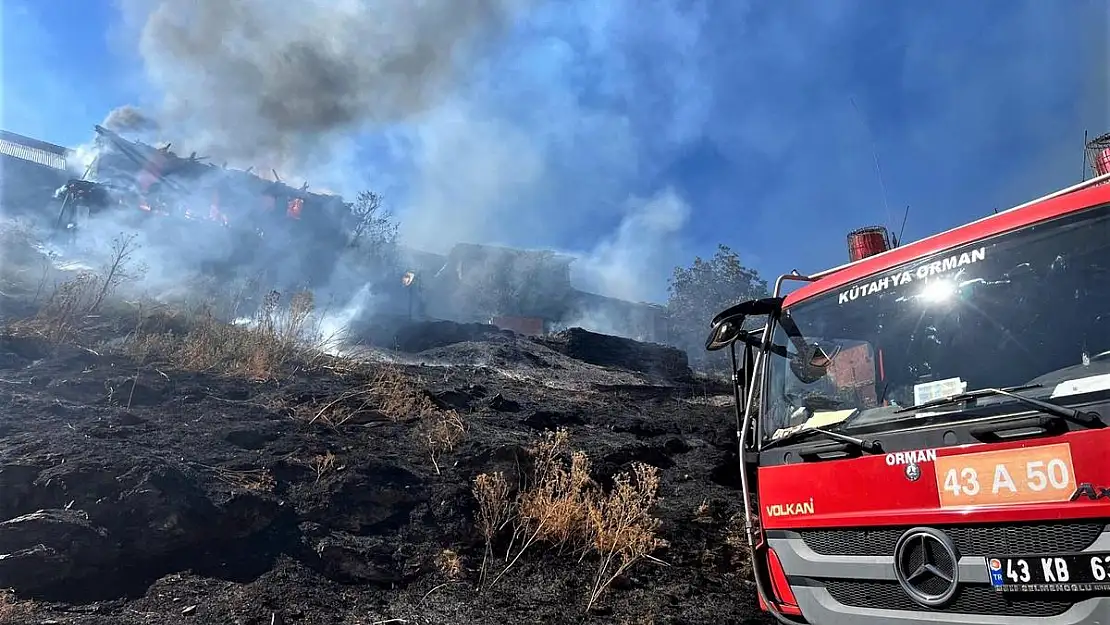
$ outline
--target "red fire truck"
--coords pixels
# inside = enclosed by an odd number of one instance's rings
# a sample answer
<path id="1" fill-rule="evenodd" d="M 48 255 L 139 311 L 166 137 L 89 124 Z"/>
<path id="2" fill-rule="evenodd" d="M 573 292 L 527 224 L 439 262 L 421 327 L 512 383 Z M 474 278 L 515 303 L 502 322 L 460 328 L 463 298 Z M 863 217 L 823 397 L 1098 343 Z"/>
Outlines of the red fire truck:
<path id="1" fill-rule="evenodd" d="M 749 544 L 761 606 L 782 623 L 915 625 L 924 623 L 1093 625 L 1110 623 L 1110 234 L 1110 232 L 1110 158 L 1096 165 L 1097 178 L 912 244 L 891 246 L 882 228 L 859 231 L 849 237 L 852 263 L 810 277 L 792 273 L 778 278 L 772 297 L 740 303 L 714 317 L 706 349 L 729 349 L 734 365 L 741 478 Z M 787 282 L 802 284 L 784 295 Z"/>

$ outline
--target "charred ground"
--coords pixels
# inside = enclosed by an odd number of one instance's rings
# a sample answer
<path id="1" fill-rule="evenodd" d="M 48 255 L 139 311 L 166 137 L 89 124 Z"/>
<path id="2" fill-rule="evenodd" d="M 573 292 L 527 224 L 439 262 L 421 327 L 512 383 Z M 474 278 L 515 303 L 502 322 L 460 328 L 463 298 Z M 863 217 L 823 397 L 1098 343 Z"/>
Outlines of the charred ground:
<path id="1" fill-rule="evenodd" d="M 0 617 L 16 623 L 510 623 L 755 623 L 759 621 L 739 542 L 733 438 L 722 389 L 691 375 L 680 352 L 576 330 L 538 341 L 489 328 L 441 323 L 407 327 L 385 344 L 339 358 L 298 349 L 269 360 L 247 350 L 223 358 L 210 355 L 260 331 L 219 326 L 210 319 L 164 313 L 140 315 L 120 304 L 80 318 L 66 333 L 51 333 L 44 324 L 57 323 L 56 301 L 5 285 L 0 358 L 0 586 L 13 589 L 0 603 Z M 506 568 L 507 534 L 494 538 L 485 585 L 478 587 L 486 544 L 476 522 L 475 479 L 499 471 L 514 492 L 527 485 L 536 458 L 529 450 L 556 430 L 566 431 L 566 452 L 583 451 L 599 493 L 612 490 L 615 477 L 643 463 L 658 469 L 658 497 L 651 509 L 661 546 L 617 577 L 588 613 L 585 608 L 599 566 L 597 555 L 569 544 L 532 547 L 491 588 L 488 580 Z"/>

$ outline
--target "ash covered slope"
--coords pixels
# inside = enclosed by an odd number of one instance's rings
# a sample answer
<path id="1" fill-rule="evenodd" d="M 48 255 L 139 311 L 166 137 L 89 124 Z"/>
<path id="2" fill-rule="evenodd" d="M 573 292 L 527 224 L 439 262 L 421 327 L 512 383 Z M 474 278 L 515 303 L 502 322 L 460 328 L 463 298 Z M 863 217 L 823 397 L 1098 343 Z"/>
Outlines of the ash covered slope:
<path id="1" fill-rule="evenodd" d="M 46 344 L 35 338 L 4 336 L 0 345 L 0 554 L 0 585 L 18 593 L 7 599 L 17 622 L 134 623 L 194 622 L 259 624 L 282 623 L 738 623 L 759 622 L 738 549 L 732 442 L 725 411 L 704 401 L 706 390 L 690 381 L 588 364 L 534 341 L 503 333 L 475 341 L 450 341 L 415 354 L 394 354 L 395 360 L 422 364 L 375 365 L 354 373 L 336 365 L 265 383 L 140 363 L 124 355 Z M 668 544 L 654 555 L 667 565 L 641 562 L 616 581 L 587 618 L 583 610 L 596 572 L 596 560 L 539 548 L 529 551 L 491 590 L 475 591 L 485 543 L 475 525 L 474 477 L 502 470 L 511 480 L 529 463 L 526 450 L 544 430 L 566 428 L 571 447 L 588 453 L 593 478 L 604 484 L 638 460 L 660 468 L 660 535 Z M 431 461 L 429 432 L 415 416 L 391 418 L 363 409 L 349 390 L 388 382 L 421 392 L 437 409 L 454 410 L 465 424 L 465 434 Z M 338 397 L 348 420 L 334 417 Z M 494 574 L 505 567 L 497 558 L 489 565 Z"/>

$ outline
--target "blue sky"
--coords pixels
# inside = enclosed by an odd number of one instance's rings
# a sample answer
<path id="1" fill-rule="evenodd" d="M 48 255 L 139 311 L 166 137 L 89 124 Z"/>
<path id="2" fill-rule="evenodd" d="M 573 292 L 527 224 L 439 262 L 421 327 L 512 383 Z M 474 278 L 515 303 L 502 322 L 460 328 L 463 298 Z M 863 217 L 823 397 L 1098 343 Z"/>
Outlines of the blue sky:
<path id="1" fill-rule="evenodd" d="M 293 133 L 314 157 L 289 165 L 315 185 L 347 193 L 367 186 L 385 193 L 411 243 L 437 249 L 461 240 L 564 249 L 582 254 L 579 277 L 595 289 L 634 299 L 663 299 L 670 269 L 725 242 L 768 278 L 792 269 L 814 271 L 846 261 L 845 233 L 878 222 L 898 228 L 906 205 L 912 206 L 904 238 L 920 238 L 1076 182 L 1081 174 L 1083 132 L 1110 132 L 1108 41 L 1110 10 L 1101 0 L 933 0 L 926 2 L 823 0 L 564 0 L 557 2 L 497 0 L 511 6 L 509 27 L 476 35 L 469 54 L 412 110 L 389 105 L 308 138 L 304 127 Z M 158 114 L 166 93 L 178 95 L 177 128 L 235 138 L 241 124 L 188 101 L 206 83 L 180 77 L 205 75 L 215 55 L 179 61 L 141 41 L 140 32 L 151 10 L 74 0 L 3 0 L 3 128 L 61 144 L 80 145 L 111 108 L 131 103 Z M 289 0 L 290 10 L 278 14 L 319 38 L 349 27 L 306 0 Z M 381 51 L 372 45 L 345 49 L 341 31 L 331 46 L 350 58 Z M 367 86 L 389 93 L 397 77 Z M 235 90 L 235 81 L 218 83 L 221 94 Z"/>

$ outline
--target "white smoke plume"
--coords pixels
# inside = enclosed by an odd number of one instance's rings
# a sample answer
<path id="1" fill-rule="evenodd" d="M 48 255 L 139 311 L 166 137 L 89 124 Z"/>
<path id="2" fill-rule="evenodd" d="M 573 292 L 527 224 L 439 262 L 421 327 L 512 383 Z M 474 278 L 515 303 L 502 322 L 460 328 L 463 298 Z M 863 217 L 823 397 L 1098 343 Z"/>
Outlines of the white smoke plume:
<path id="1" fill-rule="evenodd" d="M 587 288 L 609 296 L 632 301 L 658 300 L 663 286 L 658 277 L 667 274 L 674 266 L 674 261 L 683 251 L 679 236 L 692 210 L 673 188 L 667 188 L 650 198 L 636 198 L 628 202 L 625 214 L 616 230 L 575 263 L 575 278 Z"/>

